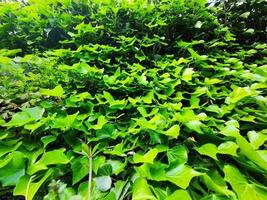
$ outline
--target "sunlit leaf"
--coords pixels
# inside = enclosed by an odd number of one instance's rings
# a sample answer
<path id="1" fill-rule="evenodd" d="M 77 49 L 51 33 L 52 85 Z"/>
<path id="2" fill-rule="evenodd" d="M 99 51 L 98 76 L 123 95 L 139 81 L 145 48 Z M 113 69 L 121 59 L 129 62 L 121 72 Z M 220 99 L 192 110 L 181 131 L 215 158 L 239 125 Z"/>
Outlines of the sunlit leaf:
<path id="1" fill-rule="evenodd" d="M 53 170 L 48 170 L 42 178 L 38 181 L 37 182 L 33 182 L 33 177 L 28 175 L 21 177 L 17 183 L 13 193 L 14 197 L 15 196 L 21 195 L 25 197 L 25 199 L 30 200 L 32 200 L 36 193 L 49 176 L 53 173 Z"/>
<path id="2" fill-rule="evenodd" d="M 172 163 L 181 164 L 185 164 L 187 161 L 188 157 L 187 152 L 185 147 L 181 145 L 177 145 L 179 146 L 176 146 L 168 150 L 167 153 L 168 162 L 171 164 Z"/>
<path id="3" fill-rule="evenodd" d="M 153 163 L 153 162 L 156 157 L 158 153 L 158 150 L 156 149 L 152 149 L 150 150 L 146 153 L 143 155 L 142 155 L 138 153 L 134 154 L 133 159 L 134 163 Z"/>
<path id="4" fill-rule="evenodd" d="M 192 76 L 194 73 L 194 72 L 193 68 L 186 68 L 182 75 L 182 79 L 187 82 L 191 81 L 192 80 Z"/>
<path id="5" fill-rule="evenodd" d="M 30 175 L 31 175 L 39 171 L 47 169 L 48 164 L 49 165 L 62 164 L 66 164 L 70 161 L 69 160 L 64 153 L 65 150 L 63 149 L 57 149 L 59 150 L 55 150 L 49 151 L 44 153 L 40 159 L 29 167 L 27 171 Z"/>
<path id="6" fill-rule="evenodd" d="M 64 97 L 64 91 L 61 85 L 56 86 L 54 89 L 40 89 L 40 94 L 49 96 L 60 97 Z"/>
<path id="7" fill-rule="evenodd" d="M 176 191 L 166 198 L 166 200 L 175 200 L 180 199 L 187 200 L 191 200 L 191 198 L 187 191 L 185 190 L 176 190 Z"/>
<path id="8" fill-rule="evenodd" d="M 180 129 L 179 125 L 175 125 L 173 126 L 166 131 L 163 132 L 163 134 L 171 137 L 176 138 L 178 137 L 180 133 Z"/>
<path id="9" fill-rule="evenodd" d="M 143 199 L 152 200 L 156 200 L 156 199 L 152 193 L 146 180 L 147 179 L 142 178 L 138 178 L 134 181 L 133 188 L 133 192 L 132 199 L 135 200 L 145 200 Z"/>
<path id="10" fill-rule="evenodd" d="M 238 199 L 243 200 L 248 199 L 263 200 L 267 198 L 267 189 L 265 188 L 258 187 L 257 185 L 253 183 L 249 183 L 246 179 L 243 174 L 241 174 L 239 170 L 236 168 L 230 165 L 226 165 L 224 168 L 225 177 L 226 181 L 230 183 L 234 190 L 237 194 L 238 195 Z"/>
<path id="11" fill-rule="evenodd" d="M 144 101 L 144 103 L 149 104 L 151 104 L 154 97 L 154 92 L 152 91 L 150 92 L 145 96 L 141 99 Z"/>
<path id="12" fill-rule="evenodd" d="M 167 180 L 182 188 L 182 189 L 186 189 L 189 185 L 192 178 L 198 176 L 202 175 L 201 174 L 200 172 L 196 171 L 190 167 L 186 165 L 178 165 L 178 166 L 166 172 L 166 174 Z"/>
<path id="13" fill-rule="evenodd" d="M 17 113 L 13 115 L 11 120 L 7 123 L 3 125 L 5 126 L 10 127 L 24 126 L 23 125 L 31 122 L 40 120 L 42 118 L 42 114 L 43 116 L 45 110 L 43 108 L 39 107 L 33 107 L 31 108 L 26 108 L 22 110 L 23 111 Z"/>

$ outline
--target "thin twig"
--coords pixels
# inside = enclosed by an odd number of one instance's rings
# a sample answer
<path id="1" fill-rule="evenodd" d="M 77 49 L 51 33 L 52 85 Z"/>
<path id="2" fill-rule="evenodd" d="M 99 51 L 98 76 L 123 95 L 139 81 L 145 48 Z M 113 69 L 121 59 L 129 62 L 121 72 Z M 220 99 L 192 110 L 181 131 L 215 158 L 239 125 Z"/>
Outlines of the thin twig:
<path id="1" fill-rule="evenodd" d="M 93 163 L 92 156 L 92 152 L 91 145 L 89 145 L 89 159 L 88 157 L 89 161 L 89 169 L 88 184 L 88 200 L 92 200 L 91 194 L 92 190 L 92 171 L 93 165 L 92 161 Z"/>

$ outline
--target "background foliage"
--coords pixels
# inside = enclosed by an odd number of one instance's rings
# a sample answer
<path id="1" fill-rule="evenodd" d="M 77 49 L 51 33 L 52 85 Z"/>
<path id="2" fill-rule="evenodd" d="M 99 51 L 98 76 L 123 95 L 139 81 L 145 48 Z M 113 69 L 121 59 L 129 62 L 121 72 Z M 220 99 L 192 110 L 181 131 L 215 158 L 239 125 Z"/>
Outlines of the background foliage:
<path id="1" fill-rule="evenodd" d="M 226 199 L 255 200 L 263 200 L 267 198 L 266 179 L 267 159 L 266 142 L 267 138 L 266 91 L 267 86 L 266 43 L 266 4 L 263 0 L 231 1 L 230 0 L 208 3 L 204 0 L 121 1 L 103 0 L 31 0 L 27 2 L 0 2 L 0 184 L 0 199 L 65 199 L 125 199 L 142 200 L 147 199 L 222 200 Z"/>

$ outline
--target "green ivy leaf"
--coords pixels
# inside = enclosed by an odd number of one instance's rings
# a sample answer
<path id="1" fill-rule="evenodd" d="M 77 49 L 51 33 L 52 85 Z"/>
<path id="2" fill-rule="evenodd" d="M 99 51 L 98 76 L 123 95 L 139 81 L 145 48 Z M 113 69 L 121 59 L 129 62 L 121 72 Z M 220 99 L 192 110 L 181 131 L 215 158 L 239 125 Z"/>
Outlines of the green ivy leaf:
<path id="1" fill-rule="evenodd" d="M 204 120 L 208 117 L 207 116 L 205 113 L 201 113 L 197 115 L 195 115 L 193 110 L 189 110 L 185 109 L 187 110 L 182 110 L 178 113 L 175 114 L 173 118 L 173 120 L 178 121 L 185 124 L 190 122 L 193 121 L 197 121 Z M 191 124 L 194 125 L 194 123 Z"/>
<path id="2" fill-rule="evenodd" d="M 210 157 L 214 159 L 214 160 L 218 160 L 216 155 L 217 155 L 218 152 L 217 147 L 216 145 L 209 143 L 207 144 L 200 146 L 202 147 L 197 148 L 197 150 L 200 154 L 209 156 Z"/>
<path id="3" fill-rule="evenodd" d="M 182 145 L 178 145 L 172 148 L 167 151 L 167 156 L 169 164 L 174 163 L 179 164 L 177 165 L 184 164 L 186 163 L 188 158 L 186 148 Z"/>
<path id="4" fill-rule="evenodd" d="M 95 156 L 97 157 L 93 157 L 93 171 L 96 175 L 98 172 L 99 167 L 103 165 L 105 162 L 106 158 L 103 156 Z"/>
<path id="5" fill-rule="evenodd" d="M 267 135 L 260 132 L 253 131 L 249 131 L 248 134 L 248 138 L 250 142 L 250 143 L 253 147 L 255 149 L 259 149 L 259 147 L 263 145 L 267 140 Z"/>
<path id="6" fill-rule="evenodd" d="M 47 169 L 48 164 L 49 165 L 62 164 L 66 164 L 70 161 L 69 160 L 64 153 L 65 149 L 56 149 L 58 150 L 48 151 L 50 152 L 45 152 L 39 160 L 33 164 L 28 167 L 27 173 L 31 175 L 39 171 Z"/>
<path id="7" fill-rule="evenodd" d="M 152 91 L 150 92 L 146 95 L 146 96 L 142 98 L 143 102 L 147 104 L 151 104 L 153 99 L 154 99 L 154 92 Z"/>
<path id="8" fill-rule="evenodd" d="M 99 176 L 101 177 L 97 177 L 93 179 L 95 180 L 97 189 L 103 192 L 104 192 L 110 189 L 111 187 L 112 181 L 110 177 L 108 176 Z"/>
<path id="9" fill-rule="evenodd" d="M 96 136 L 98 139 L 111 138 L 116 135 L 117 132 L 113 124 L 105 124 L 101 127 L 102 128 L 96 131 Z M 94 128 L 96 128 L 95 126 Z"/>
<path id="10" fill-rule="evenodd" d="M 203 24 L 201 21 L 197 21 L 195 25 L 193 26 L 196 28 L 201 28 Z"/>
<path id="11" fill-rule="evenodd" d="M 62 97 L 60 98 L 64 97 L 64 91 L 61 85 L 57 85 L 54 89 L 40 89 L 40 94 L 43 95 L 51 96 L 56 97 Z"/>
<path id="12" fill-rule="evenodd" d="M 156 157 L 158 153 L 158 150 L 154 148 L 154 149 L 149 150 L 148 152 L 143 155 L 142 155 L 138 153 L 134 154 L 133 158 L 133 162 L 136 163 L 153 163 L 153 162 Z"/>
<path id="13" fill-rule="evenodd" d="M 14 114 L 12 117 L 12 118 L 8 123 L 4 124 L 4 126 L 11 127 L 15 127 L 22 126 L 26 124 L 31 122 L 40 120 L 41 119 L 43 114 L 45 110 L 43 108 L 39 107 L 33 107 L 31 108 L 26 108 L 21 110 L 23 111 Z"/>
<path id="14" fill-rule="evenodd" d="M 103 115 L 99 117 L 97 121 L 97 124 L 92 127 L 96 130 L 102 129 L 103 125 L 107 123 L 107 121 L 105 117 L 105 115 L 104 117 Z"/>
<path id="15" fill-rule="evenodd" d="M 98 174 L 102 176 L 109 176 L 113 174 L 113 169 L 111 164 L 105 163 L 102 165 L 101 166 L 98 171 Z"/>
<path id="16" fill-rule="evenodd" d="M 239 147 L 238 146 L 236 143 L 229 141 L 224 143 L 223 143 L 218 146 L 218 147 L 215 145 L 211 143 L 205 144 L 198 148 L 195 149 L 202 155 L 205 155 L 210 157 L 218 161 L 217 156 L 217 154 L 228 154 L 233 156 L 237 156 L 237 154 L 236 152 Z"/>
<path id="17" fill-rule="evenodd" d="M 241 174 L 239 170 L 236 168 L 230 165 L 226 165 L 223 170 L 225 174 L 225 180 L 230 183 L 231 186 L 237 194 L 238 198 L 238 199 L 243 200 L 251 199 L 256 200 L 265 200 L 267 197 L 267 188 L 258 187 L 257 185 L 253 183 L 249 183 L 246 179 L 243 174 Z"/>
<path id="18" fill-rule="evenodd" d="M 139 60 L 141 63 L 144 59 L 145 60 L 146 57 L 144 55 L 136 54 L 135 53 L 135 58 Z"/>
<path id="19" fill-rule="evenodd" d="M 250 12 L 248 11 L 243 13 L 239 16 L 243 18 L 248 18 L 250 14 Z"/>
<path id="20" fill-rule="evenodd" d="M 88 145 L 89 144 L 83 143 L 82 144 L 82 151 L 83 155 L 84 155 L 88 158 L 91 156 L 90 149 Z"/>
<path id="21" fill-rule="evenodd" d="M 255 93 L 248 87 L 236 87 L 229 95 L 229 97 L 227 97 L 225 102 L 228 104 L 232 103 L 236 103 L 242 99 L 249 96 L 251 96 Z"/>
<path id="22" fill-rule="evenodd" d="M 114 188 L 113 186 L 111 190 L 115 195 L 115 199 L 124 199 L 126 195 L 128 189 L 129 183 L 128 184 L 126 183 L 128 182 L 119 180 L 114 183 Z"/>
<path id="23" fill-rule="evenodd" d="M 217 193 L 222 194 L 228 197 L 231 197 L 236 198 L 234 193 L 228 189 L 226 185 L 224 186 L 217 184 L 211 177 L 206 174 L 205 173 L 202 177 L 201 175 L 201 179 L 206 186 L 211 190 Z"/>
<path id="24" fill-rule="evenodd" d="M 186 189 L 189 185 L 190 182 L 193 177 L 202 175 L 203 174 L 199 172 L 186 165 L 178 165 L 178 166 L 166 172 L 166 176 L 167 180 L 182 188 L 182 189 Z"/>
<path id="25" fill-rule="evenodd" d="M 43 118 L 39 121 L 38 122 L 24 125 L 24 128 L 31 131 L 32 132 L 33 132 L 39 128 L 47 122 L 49 121 L 50 117 L 46 117 L 48 118 Z"/>
<path id="26" fill-rule="evenodd" d="M 41 186 L 46 180 L 53 172 L 52 168 L 45 173 L 45 175 L 37 182 L 33 182 L 33 177 L 28 175 L 26 175 L 20 178 L 16 185 L 15 190 L 14 188 L 13 195 L 16 196 L 21 195 L 25 197 L 25 199 L 30 200 L 32 200 L 36 193 L 39 189 Z"/>
<path id="27" fill-rule="evenodd" d="M 207 56 L 205 55 L 200 55 L 195 51 L 193 49 L 189 48 L 188 50 L 193 58 L 196 60 L 200 61 L 207 60 Z M 199 23 L 195 25 L 200 25 L 200 23 Z M 202 24 L 201 25 L 202 27 Z"/>
<path id="28" fill-rule="evenodd" d="M 179 136 L 180 132 L 180 126 L 178 125 L 174 125 L 166 131 L 163 132 L 164 135 L 170 136 L 174 138 L 177 138 Z"/>
<path id="29" fill-rule="evenodd" d="M 187 82 L 191 81 L 192 80 L 192 76 L 194 73 L 194 72 L 193 68 L 186 68 L 183 73 L 182 76 L 182 80 L 186 81 Z"/>
<path id="30" fill-rule="evenodd" d="M 166 179 L 166 175 L 165 170 L 168 166 L 168 165 L 160 163 L 161 162 L 156 162 L 153 164 L 145 163 L 139 167 L 135 167 L 136 172 L 142 177 L 152 180 L 159 181 L 165 181 Z"/>
<path id="31" fill-rule="evenodd" d="M 204 124 L 201 122 L 197 120 L 193 120 L 184 124 L 188 127 L 188 128 L 197 132 L 198 133 L 203 134 L 203 132 L 201 128 L 202 127 L 204 127 Z"/>
<path id="32" fill-rule="evenodd" d="M 103 94 L 104 98 L 111 104 L 114 100 L 113 96 L 108 92 L 104 91 Z"/>
<path id="33" fill-rule="evenodd" d="M 257 153 L 246 139 L 240 135 L 236 139 L 236 141 L 240 148 L 242 154 L 244 155 L 259 166 L 263 169 L 267 170 L 267 161 L 266 161 L 260 157 L 258 153 Z"/>
<path id="34" fill-rule="evenodd" d="M 237 150 L 239 147 L 236 143 L 231 141 L 226 141 L 228 142 L 225 142 L 219 145 L 218 148 L 218 153 L 223 154 L 228 154 L 234 156 L 238 156 L 237 154 Z"/>
<path id="35" fill-rule="evenodd" d="M 42 143 L 44 144 L 44 148 L 46 148 L 47 145 L 55 141 L 57 137 L 53 135 L 47 135 L 49 136 L 45 136 L 41 138 Z"/>
<path id="36" fill-rule="evenodd" d="M 230 136 L 235 138 L 236 140 L 236 142 L 240 149 L 242 154 L 252 161 L 264 170 L 267 169 L 267 162 L 256 152 L 251 144 L 241 135 L 240 136 L 239 129 L 236 127 L 239 127 L 239 125 L 237 121 L 233 120 L 226 122 L 226 127 L 222 128 L 221 133 L 227 136 Z"/>
<path id="37" fill-rule="evenodd" d="M 137 178 L 134 182 L 132 192 L 132 200 L 145 200 L 143 199 L 150 200 L 156 200 L 155 196 L 152 193 L 150 189 L 150 187 L 146 180 L 147 179 L 141 178 Z"/>
<path id="38" fill-rule="evenodd" d="M 64 130 L 66 130 L 70 128 L 74 122 L 76 118 L 77 117 L 79 112 L 75 112 L 77 113 L 71 115 L 63 116 L 58 117 L 53 120 L 53 123 L 51 127 L 56 129 L 58 128 Z"/>
<path id="39" fill-rule="evenodd" d="M 85 176 L 89 174 L 89 161 L 87 157 L 84 157 L 76 159 L 71 163 L 72 175 L 72 185 L 76 184 L 77 183 L 82 180 Z"/>
<path id="40" fill-rule="evenodd" d="M 0 141 L 1 148 L 0 149 L 0 158 L 6 154 L 10 152 L 12 152 L 16 150 L 21 146 L 22 142 L 17 140 L 11 140 L 7 142 L 4 142 Z"/>
<path id="41" fill-rule="evenodd" d="M 106 163 L 111 165 L 112 167 L 112 173 L 116 175 L 117 175 L 123 171 L 124 171 L 125 166 L 126 168 L 126 163 L 123 163 L 118 160 L 107 160 L 107 161 Z"/>
<path id="42" fill-rule="evenodd" d="M 0 182 L 2 183 L 3 187 L 16 185 L 16 184 L 20 177 L 23 177 L 21 176 L 25 175 L 25 159 L 24 155 L 20 152 L 16 152 L 16 151 L 11 153 L 1 162 L 2 166 L 0 166 Z M 6 160 L 7 162 L 4 161 Z"/>
<path id="43" fill-rule="evenodd" d="M 186 200 L 192 200 L 190 196 L 186 190 L 176 190 L 176 191 L 166 198 L 165 200 L 175 200 L 179 199 Z"/>
<path id="44" fill-rule="evenodd" d="M 212 195 L 203 196 L 205 197 L 201 198 L 201 200 L 229 200 L 229 197 L 222 195 L 214 194 L 210 194 Z"/>

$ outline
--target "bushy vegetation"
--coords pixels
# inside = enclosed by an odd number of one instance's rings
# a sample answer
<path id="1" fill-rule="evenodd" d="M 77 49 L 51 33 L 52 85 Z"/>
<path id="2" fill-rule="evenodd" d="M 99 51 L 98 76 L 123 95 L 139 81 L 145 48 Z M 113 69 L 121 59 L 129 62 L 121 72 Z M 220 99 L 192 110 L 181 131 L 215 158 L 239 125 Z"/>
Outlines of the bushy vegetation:
<path id="1" fill-rule="evenodd" d="M 159 1 L 131 0 L 31 0 L 18 2 L 0 2 L 0 199 L 23 199 L 68 200 L 72 199 L 121 200 L 125 199 L 146 200 L 267 200 L 267 152 L 266 148 L 267 132 L 267 115 L 266 14 L 266 4 L 264 0 L 233 1 L 229 0 L 209 3 L 205 0 L 163 0 Z"/>

